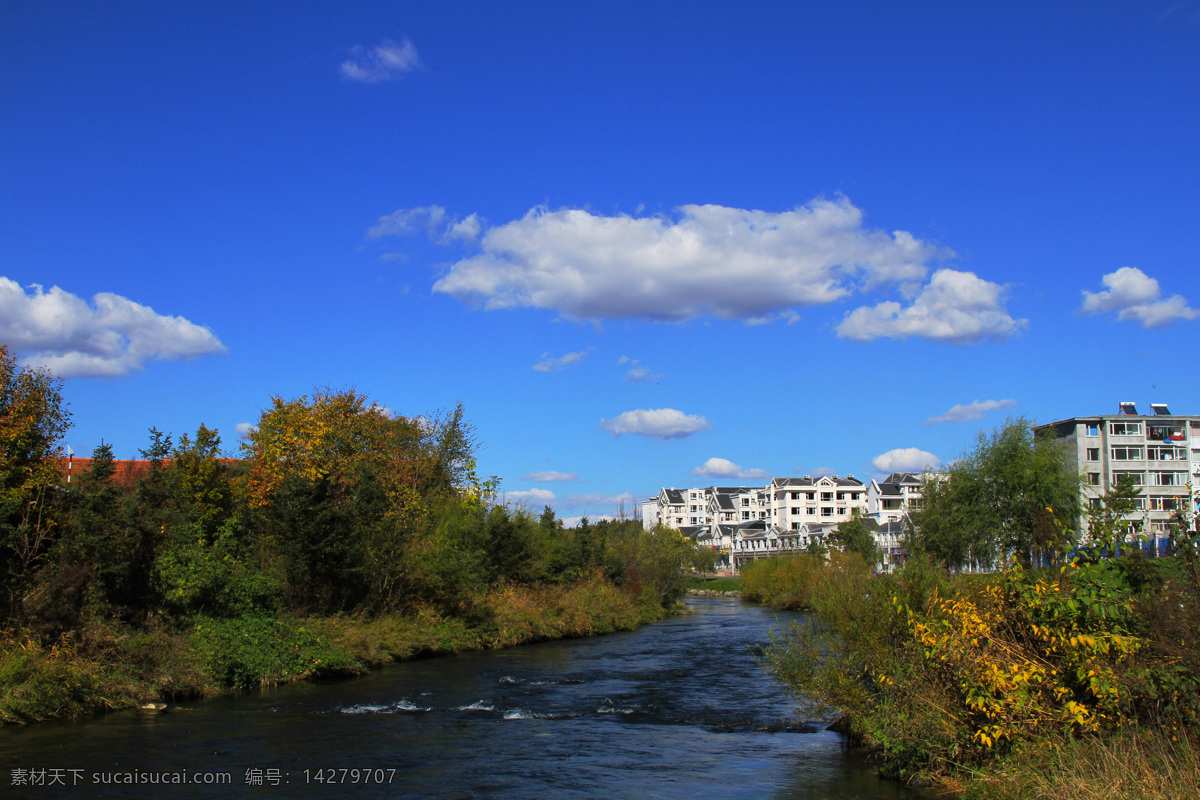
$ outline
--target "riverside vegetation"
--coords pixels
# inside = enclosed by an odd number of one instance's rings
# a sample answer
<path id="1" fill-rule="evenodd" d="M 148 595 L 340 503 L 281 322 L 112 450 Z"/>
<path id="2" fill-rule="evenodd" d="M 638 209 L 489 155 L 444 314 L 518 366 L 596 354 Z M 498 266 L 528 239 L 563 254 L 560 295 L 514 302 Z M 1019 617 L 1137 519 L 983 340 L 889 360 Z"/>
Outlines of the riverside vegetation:
<path id="1" fill-rule="evenodd" d="M 972 798 L 1193 798 L 1200 795 L 1200 641 L 1200 535 L 1189 512 L 1178 513 L 1171 534 L 1173 556 L 1153 558 L 1127 534 L 1133 487 L 1117 487 L 1089 517 L 1090 547 L 1075 546 L 1076 531 L 1038 495 L 1050 476 L 1022 473 L 1020 452 L 1047 445 L 1014 428 L 1028 426 L 1019 420 L 985 438 L 915 518 L 909 544 L 915 555 L 895 574 L 873 575 L 873 559 L 851 552 L 800 555 L 755 562 L 742 571 L 742 596 L 782 608 L 811 611 L 811 619 L 774 638 L 763 660 L 795 693 L 810 714 L 831 718 L 852 740 L 877 752 L 886 773 L 915 783 L 939 785 Z M 977 504 L 985 502 L 973 481 L 990 470 L 1007 471 L 987 507 L 953 507 L 952 487 L 957 479 Z M 1008 550 L 1026 556 L 991 574 L 963 574 L 946 569 Z M 978 521 L 991 512 L 995 539 L 988 542 Z M 995 463 L 997 450 L 1009 457 L 1008 467 Z M 964 527 L 947 525 L 947 515 Z"/>
<path id="2" fill-rule="evenodd" d="M 97 445 L 87 470 L 68 485 L 59 443 L 70 422 L 58 380 L 43 371 L 20 368 L 5 347 L 0 350 L 0 724 L 76 715 L 314 677 L 354 675 L 386 661 L 627 629 L 663 616 L 685 589 L 682 573 L 694 549 L 674 531 L 644 532 L 638 521 L 602 521 L 566 529 L 548 507 L 539 515 L 491 502 L 497 484 L 475 475 L 475 435 L 460 406 L 449 412 L 414 419 L 393 415 L 354 391 L 317 390 L 311 397 L 274 398 L 242 445 L 242 459 L 222 458 L 219 433 L 204 426 L 178 439 L 152 428 L 140 473 L 119 476 L 110 445 Z"/>

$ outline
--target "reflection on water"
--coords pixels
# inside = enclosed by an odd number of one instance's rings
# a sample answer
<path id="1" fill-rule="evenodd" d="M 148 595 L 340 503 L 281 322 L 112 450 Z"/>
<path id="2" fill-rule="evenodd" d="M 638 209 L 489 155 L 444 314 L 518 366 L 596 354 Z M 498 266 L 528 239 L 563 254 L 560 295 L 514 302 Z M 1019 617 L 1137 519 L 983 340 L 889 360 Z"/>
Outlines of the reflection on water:
<path id="1" fill-rule="evenodd" d="M 3 796 L 153 797 L 160 796 L 215 797 L 490 798 L 603 797 L 610 798 L 909 798 L 903 786 L 878 779 L 867 765 L 845 751 L 841 737 L 815 722 L 795 719 L 792 700 L 755 662 L 751 649 L 766 641 L 769 627 L 788 624 L 790 617 L 726 598 L 692 598 L 693 613 L 624 634 L 544 644 L 396 665 L 355 680 L 331 684 L 301 684 L 250 696 L 219 698 L 166 714 L 119 713 L 92 720 L 0 729 L 0 785 Z M 54 776 L 67 785 L 22 787 L 12 781 L 36 779 L 38 769 L 45 784 Z M 188 785 L 150 785 L 149 780 L 189 780 Z M 195 780 L 222 781 L 220 785 L 198 785 Z M 112 780 L 144 781 L 117 785 Z"/>

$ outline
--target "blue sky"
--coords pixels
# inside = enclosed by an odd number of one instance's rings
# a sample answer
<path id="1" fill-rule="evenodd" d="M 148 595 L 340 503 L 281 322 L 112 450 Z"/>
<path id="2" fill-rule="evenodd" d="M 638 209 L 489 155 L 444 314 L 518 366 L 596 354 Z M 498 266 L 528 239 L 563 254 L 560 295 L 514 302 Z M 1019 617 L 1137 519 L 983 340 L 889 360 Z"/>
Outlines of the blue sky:
<path id="1" fill-rule="evenodd" d="M 67 443 L 85 455 L 102 439 L 135 458 L 150 425 L 179 435 L 207 423 L 235 451 L 239 425 L 253 424 L 271 399 L 351 386 L 400 414 L 417 415 L 463 403 L 481 438 L 480 472 L 501 477 L 506 498 L 595 518 L 670 486 L 766 482 L 764 476 L 833 473 L 863 477 L 951 460 L 1010 414 L 1041 421 L 1115 411 L 1118 401 L 1167 402 L 1176 413 L 1200 413 L 1194 354 L 1200 323 L 1200 2 L 1022 3 L 156 3 L 3 2 L 0 17 L 0 339 L 27 361 L 62 373 L 74 421 Z"/>

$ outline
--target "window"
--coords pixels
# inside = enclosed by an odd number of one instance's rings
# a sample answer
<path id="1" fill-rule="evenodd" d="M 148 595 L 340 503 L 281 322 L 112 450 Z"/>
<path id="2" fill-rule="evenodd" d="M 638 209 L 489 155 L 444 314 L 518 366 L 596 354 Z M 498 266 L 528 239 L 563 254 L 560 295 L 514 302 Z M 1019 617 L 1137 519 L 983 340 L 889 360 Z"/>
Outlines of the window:
<path id="1" fill-rule="evenodd" d="M 807 515 L 812 516 L 816 516 L 816 508 L 810 506 L 806 508 Z"/>
<path id="2" fill-rule="evenodd" d="M 885 499 L 880 503 L 883 510 L 897 510 L 901 508 L 903 502 L 899 499 Z"/>
<path id="3" fill-rule="evenodd" d="M 838 507 L 837 510 L 837 514 L 840 515 L 845 515 L 846 513 L 846 508 L 844 507 Z"/>
<path id="4" fill-rule="evenodd" d="M 1186 438 L 1184 428 L 1181 424 L 1168 424 L 1153 425 L 1149 427 L 1147 435 L 1148 439 L 1156 441 L 1177 441 L 1182 442 Z"/>
<path id="5" fill-rule="evenodd" d="M 833 492 L 821 492 L 821 501 L 833 501 Z"/>
<path id="6" fill-rule="evenodd" d="M 1086 423 L 1086 435 L 1091 436 L 1099 436 L 1099 423 Z"/>
<path id="7" fill-rule="evenodd" d="M 793 522 L 791 525 L 791 529 L 794 530 L 798 530 L 800 526 L 800 522 Z"/>
<path id="8" fill-rule="evenodd" d="M 1100 461 L 1100 448 L 1087 448 L 1087 461 Z"/>
<path id="9" fill-rule="evenodd" d="M 1138 460 L 1142 460 L 1142 455 L 1143 451 L 1141 447 L 1112 447 L 1112 460 L 1124 461 L 1127 460 L 1131 461 Z"/>
<path id="10" fill-rule="evenodd" d="M 1172 497 L 1150 497 L 1150 506 L 1151 510 L 1164 511 L 1176 511 L 1179 507 L 1179 503 L 1178 498 Z"/>
<path id="11" fill-rule="evenodd" d="M 840 501 L 844 501 L 846 496 L 846 492 L 838 492 L 837 495 L 837 500 Z"/>
<path id="12" fill-rule="evenodd" d="M 741 497 L 741 505 L 744 506 L 748 506 L 749 504 L 749 498 L 745 497 Z"/>
<path id="13" fill-rule="evenodd" d="M 1102 502 L 1100 498 L 1089 498 L 1089 508 L 1096 510 L 1100 510 L 1102 507 Z"/>
<path id="14" fill-rule="evenodd" d="M 1144 474 L 1140 472 L 1113 472 L 1113 480 L 1114 484 L 1126 484 L 1140 486 L 1144 484 L 1145 480 Z"/>
<path id="15" fill-rule="evenodd" d="M 1142 431 L 1142 426 L 1140 422 L 1112 422 L 1110 425 L 1110 435 L 1141 435 Z"/>
<path id="16" fill-rule="evenodd" d="M 1179 486 L 1187 483 L 1187 472 L 1154 472 L 1150 474 L 1154 477 L 1152 481 L 1154 485 L 1163 486 Z"/>
<path id="17" fill-rule="evenodd" d="M 815 499 L 815 492 L 809 492 L 805 493 L 805 499 L 811 501 Z"/>
<path id="18" fill-rule="evenodd" d="M 857 501 L 860 499 L 861 493 L 857 492 L 853 492 L 855 493 L 851 493 L 851 500 L 853 501 Z"/>
<path id="19" fill-rule="evenodd" d="M 801 512 L 801 508 L 797 507 L 792 507 L 791 510 L 791 514 L 795 516 L 799 516 Z"/>
<path id="20" fill-rule="evenodd" d="M 1177 460 L 1186 460 L 1186 451 L 1181 448 L 1178 450 L 1172 446 L 1151 446 L 1147 448 L 1147 456 L 1148 460 L 1168 461 Z"/>
<path id="21" fill-rule="evenodd" d="M 1088 480 L 1088 484 L 1094 486 L 1100 485 L 1100 481 L 1101 475 L 1097 472 L 1090 472 L 1087 474 Z"/>
<path id="22" fill-rule="evenodd" d="M 821 516 L 825 517 L 826 516 L 833 516 L 833 507 L 821 507 Z"/>

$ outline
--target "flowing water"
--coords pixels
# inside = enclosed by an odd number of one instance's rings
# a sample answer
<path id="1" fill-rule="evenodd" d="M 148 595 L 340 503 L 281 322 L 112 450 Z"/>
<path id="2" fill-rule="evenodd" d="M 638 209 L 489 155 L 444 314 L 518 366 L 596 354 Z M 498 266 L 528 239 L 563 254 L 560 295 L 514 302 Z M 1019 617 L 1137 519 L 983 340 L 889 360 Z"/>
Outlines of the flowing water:
<path id="1" fill-rule="evenodd" d="M 93 719 L 0 729 L 0 797 L 176 797 L 524 798 L 910 798 L 903 786 L 883 780 L 819 721 L 797 720 L 793 699 L 757 664 L 752 651 L 767 641 L 769 629 L 787 625 L 796 615 L 780 614 L 730 598 L 690 598 L 691 613 L 623 634 L 533 645 L 394 665 L 353 681 L 289 686 L 260 694 L 214 699 L 160 714 L 124 712 Z"/>

